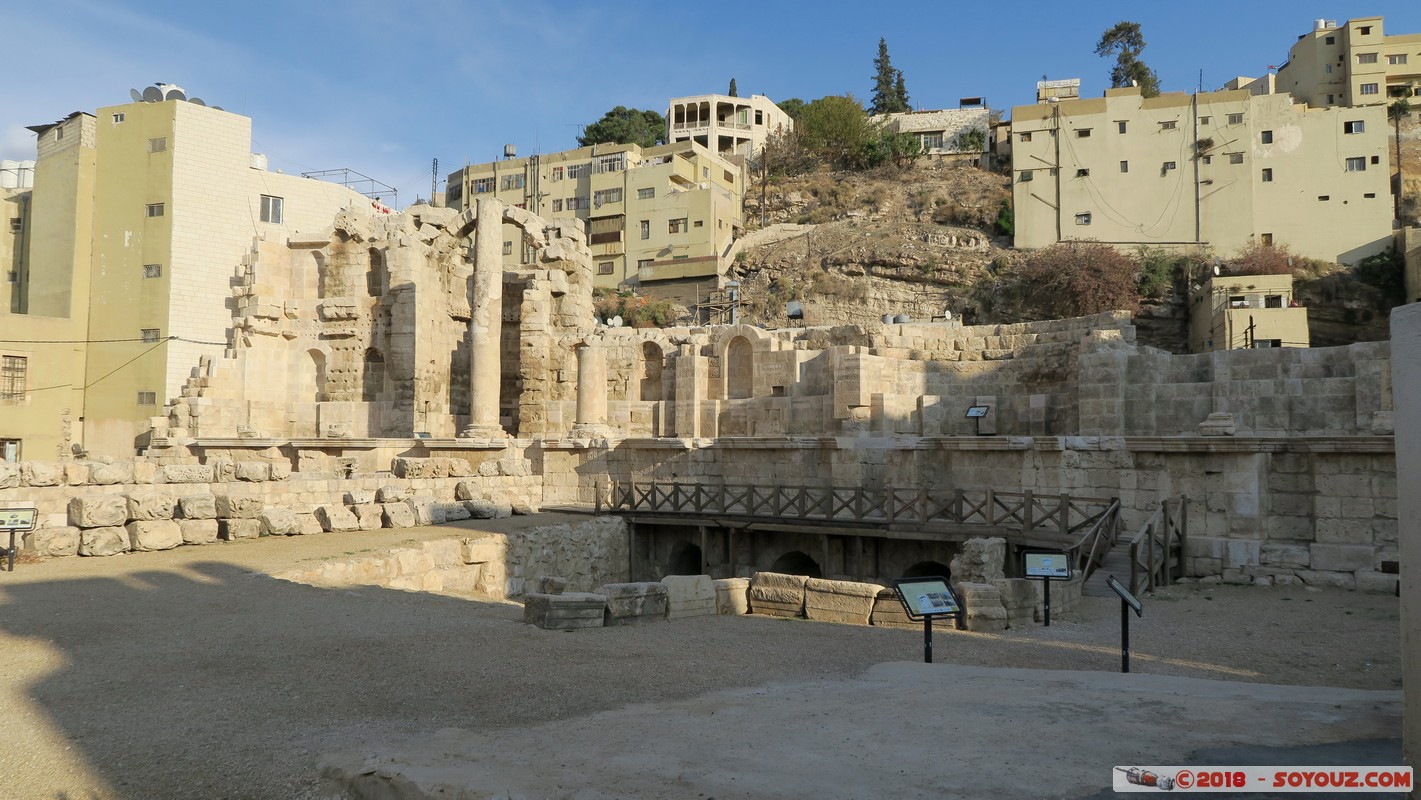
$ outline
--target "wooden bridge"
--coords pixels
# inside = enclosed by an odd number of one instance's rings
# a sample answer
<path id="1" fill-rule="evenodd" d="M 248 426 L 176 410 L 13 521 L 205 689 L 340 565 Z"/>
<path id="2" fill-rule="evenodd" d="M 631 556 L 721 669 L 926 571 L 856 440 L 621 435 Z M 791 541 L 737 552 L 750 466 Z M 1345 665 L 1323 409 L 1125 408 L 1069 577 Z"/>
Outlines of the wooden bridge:
<path id="1" fill-rule="evenodd" d="M 865 540 L 905 540 L 959 542 L 972 538 L 1002 536 L 1013 549 L 1052 549 L 1067 553 L 1074 571 L 1088 578 L 1123 543 L 1119 499 L 1019 491 L 907 488 L 866 489 L 859 488 L 613 481 L 607 499 L 598 491 L 598 511 L 625 516 L 633 526 L 632 558 L 635 563 L 635 525 L 699 526 L 704 550 L 709 527 L 726 531 L 728 552 L 737 533 L 772 532 L 817 534 L 822 537 L 826 561 L 831 537 L 855 537 L 860 554 Z M 1137 588 L 1148 576 L 1151 589 L 1162 569 L 1168 582 L 1171 565 L 1182 552 L 1183 535 L 1180 526 L 1156 526 L 1153 519 L 1149 534 L 1137 537 L 1129 551 L 1133 566 L 1125 566 Z M 1133 564 L 1137 551 L 1149 564 Z M 1155 534 L 1155 526 L 1167 533 L 1162 542 Z"/>

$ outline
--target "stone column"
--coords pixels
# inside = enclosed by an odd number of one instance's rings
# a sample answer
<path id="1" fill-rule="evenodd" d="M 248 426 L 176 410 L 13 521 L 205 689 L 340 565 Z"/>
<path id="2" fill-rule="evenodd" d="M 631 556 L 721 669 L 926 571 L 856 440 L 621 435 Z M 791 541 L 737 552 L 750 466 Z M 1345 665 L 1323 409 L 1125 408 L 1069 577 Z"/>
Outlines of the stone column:
<path id="1" fill-rule="evenodd" d="M 1392 379 L 1394 406 L 1396 475 L 1398 490 L 1398 536 L 1402 568 L 1401 595 L 1401 643 L 1404 702 L 1408 711 L 1403 717 L 1403 764 L 1417 765 L 1421 755 L 1421 684 L 1421 584 L 1417 572 L 1421 559 L 1421 493 L 1404 489 L 1421 484 L 1421 303 L 1396 307 L 1391 314 Z"/>
<path id="2" fill-rule="evenodd" d="M 495 198 L 480 198 L 477 202 L 477 224 L 474 248 L 473 295 L 471 305 L 470 336 L 470 424 L 460 434 L 460 438 L 495 438 L 507 436 L 499 421 L 503 262 L 502 245 L 503 203 Z"/>
<path id="3" fill-rule="evenodd" d="M 578 369 L 576 392 L 576 420 L 570 435 L 574 438 L 606 437 L 609 433 L 606 426 L 607 412 L 607 388 L 605 355 L 602 346 L 589 340 L 583 340 L 576 348 Z"/>

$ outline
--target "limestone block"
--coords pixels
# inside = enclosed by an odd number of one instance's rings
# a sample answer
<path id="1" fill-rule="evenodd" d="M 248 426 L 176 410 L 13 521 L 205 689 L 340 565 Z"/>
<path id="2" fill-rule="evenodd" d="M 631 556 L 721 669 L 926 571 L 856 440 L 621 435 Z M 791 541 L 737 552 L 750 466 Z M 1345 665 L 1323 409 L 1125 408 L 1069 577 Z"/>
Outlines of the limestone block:
<path id="1" fill-rule="evenodd" d="M 135 459 L 130 466 L 132 478 L 131 482 L 137 484 L 151 484 L 157 482 L 158 478 L 158 464 L 142 459 Z"/>
<path id="2" fill-rule="evenodd" d="M 495 518 L 509 518 L 512 514 L 512 503 L 505 493 L 494 493 L 487 499 L 495 506 Z"/>
<path id="3" fill-rule="evenodd" d="M 996 632 L 1005 630 L 1008 624 L 1008 616 L 998 588 L 992 584 L 961 582 L 956 585 L 965 608 L 966 629 L 977 632 Z"/>
<path id="4" fill-rule="evenodd" d="M 1306 545 L 1299 544 L 1263 543 L 1260 549 L 1260 564 L 1267 567 L 1306 568 L 1310 566 L 1311 558 L 1310 548 Z"/>
<path id="5" fill-rule="evenodd" d="M 262 528 L 262 535 L 298 535 L 302 533 L 300 521 L 294 511 L 282 508 L 266 508 L 258 515 Z"/>
<path id="6" fill-rule="evenodd" d="M 446 463 L 447 474 L 451 477 L 465 477 L 475 475 L 475 470 L 466 459 L 459 458 L 440 459 Z"/>
<path id="7" fill-rule="evenodd" d="M 554 595 L 563 594 L 566 590 L 568 582 L 566 578 L 558 576 L 541 576 L 534 581 L 534 592 L 544 594 L 552 594 Z"/>
<path id="8" fill-rule="evenodd" d="M 1224 541 L 1224 557 L 1225 565 L 1229 567 L 1258 566 L 1260 562 L 1261 542 L 1256 540 L 1228 539 Z"/>
<path id="9" fill-rule="evenodd" d="M 375 502 L 374 492 L 363 490 L 352 490 L 345 493 L 344 498 L 345 504 L 352 506 L 369 504 Z"/>
<path id="10" fill-rule="evenodd" d="M 478 499 L 482 496 L 482 492 L 479 486 L 471 481 L 461 481 L 455 485 L 455 499 L 462 501 L 470 501 Z"/>
<path id="11" fill-rule="evenodd" d="M 91 495 L 71 498 L 67 508 L 69 525 L 81 528 L 92 528 L 120 526 L 127 522 L 128 505 L 125 497 L 118 495 Z"/>
<path id="12" fill-rule="evenodd" d="M 1303 583 L 1310 586 L 1346 589 L 1350 590 L 1356 588 L 1356 579 L 1352 573 L 1327 571 L 1307 570 L 1297 570 L 1296 575 Z"/>
<path id="13" fill-rule="evenodd" d="M 486 461 L 479 464 L 477 471 L 477 475 L 481 477 L 495 477 L 499 475 L 499 470 L 497 462 L 491 461 Z"/>
<path id="14" fill-rule="evenodd" d="M 1310 546 L 1311 556 L 1311 565 L 1314 570 L 1342 572 L 1373 571 L 1376 566 L 1376 548 L 1368 545 L 1356 545 L 1315 543 Z"/>
<path id="15" fill-rule="evenodd" d="M 772 616 L 794 618 L 803 616 L 806 576 L 789 575 L 769 572 L 758 572 L 750 579 L 749 590 L 749 604 L 751 613 Z"/>
<path id="16" fill-rule="evenodd" d="M 21 463 L 21 477 L 24 485 L 32 487 L 43 487 L 63 485 L 64 481 L 64 473 L 62 465 L 48 462 L 27 462 Z"/>
<path id="17" fill-rule="evenodd" d="M 133 466 L 131 462 L 126 463 L 100 464 L 93 467 L 90 474 L 90 483 L 96 485 L 105 485 L 126 484 L 134 482 Z"/>
<path id="18" fill-rule="evenodd" d="M 896 589 L 890 588 L 885 588 L 876 595 L 870 624 L 877 627 L 910 628 L 921 628 L 924 624 L 912 621 L 905 611 Z"/>
<path id="19" fill-rule="evenodd" d="M 158 492 L 135 492 L 127 496 L 127 515 L 129 520 L 137 521 L 154 520 L 169 520 L 173 518 L 175 509 L 177 505 L 177 498 L 170 494 Z"/>
<path id="20" fill-rule="evenodd" d="M 331 532 L 346 532 L 360 529 L 360 521 L 345 505 L 323 505 L 316 508 L 314 512 L 324 531 Z"/>
<path id="21" fill-rule="evenodd" d="M 674 619 L 701 616 L 712 616 L 716 614 L 716 593 L 712 579 L 707 575 L 680 575 L 664 577 L 661 582 L 666 586 L 667 600 L 667 619 Z"/>
<path id="22" fill-rule="evenodd" d="M 215 543 L 218 538 L 218 522 L 214 519 L 180 519 L 178 524 L 182 538 L 185 544 L 197 545 Z"/>
<path id="23" fill-rule="evenodd" d="M 290 464 L 284 461 L 278 461 L 269 463 L 270 477 L 271 481 L 283 481 L 288 480 L 291 476 L 292 472 Z"/>
<path id="24" fill-rule="evenodd" d="M 18 464 L 0 462 L 0 489 L 19 488 L 21 479 L 21 470 Z"/>
<path id="25" fill-rule="evenodd" d="M 460 556 L 463 563 L 468 564 L 502 562 L 506 551 L 506 538 L 501 533 L 473 538 L 467 538 L 461 541 Z"/>
<path id="26" fill-rule="evenodd" d="M 297 516 L 301 535 L 311 535 L 323 533 L 324 529 L 314 513 L 309 512 L 297 513 Z"/>
<path id="27" fill-rule="evenodd" d="M 1383 594 L 1395 594 L 1399 581 L 1399 575 L 1365 571 L 1359 571 L 1355 574 L 1356 590 L 1361 592 Z"/>
<path id="28" fill-rule="evenodd" d="M 657 582 L 639 582 L 602 585 L 596 592 L 606 597 L 604 625 L 611 626 L 667 620 L 668 596 L 667 585 Z"/>
<path id="29" fill-rule="evenodd" d="M 246 518 L 218 519 L 219 537 L 226 541 L 242 539 L 254 539 L 260 537 L 262 530 L 262 522 L 258 519 Z"/>
<path id="30" fill-rule="evenodd" d="M 409 457 L 397 457 L 392 460 L 392 472 L 395 477 L 402 478 L 424 478 L 447 477 L 448 473 L 448 466 L 447 461 L 441 465 L 437 459 L 415 458 Z M 442 466 L 443 475 L 439 474 Z"/>
<path id="31" fill-rule="evenodd" d="M 607 599 L 604 595 L 578 592 L 555 595 L 532 593 L 524 598 L 524 622 L 546 629 L 568 630 L 603 627 Z"/>
<path id="32" fill-rule="evenodd" d="M 265 507 L 265 501 L 259 496 L 254 495 L 220 494 L 215 496 L 216 516 L 222 519 L 257 519 Z"/>
<path id="33" fill-rule="evenodd" d="M 89 483 L 90 479 L 90 472 L 91 468 L 89 464 L 77 462 L 69 462 L 64 465 L 65 479 L 66 484 L 71 486 L 84 485 Z M 0 483 L 4 483 L 1 479 Z"/>
<path id="34" fill-rule="evenodd" d="M 497 515 L 497 508 L 491 501 L 479 499 L 469 501 L 465 504 L 467 509 L 473 519 L 494 519 Z"/>
<path id="35" fill-rule="evenodd" d="M 996 580 L 991 583 L 998 589 L 1003 607 L 1006 611 L 1008 627 L 1024 627 L 1035 620 L 1037 600 L 1037 585 L 1039 581 L 1018 578 Z M 1057 590 L 1063 582 L 1053 582 L 1053 616 L 1059 616 L 1064 610 L 1060 605 L 1061 593 Z"/>
<path id="36" fill-rule="evenodd" d="M 383 527 L 392 528 L 408 528 L 415 526 L 415 516 L 408 504 L 401 502 L 388 502 L 381 505 Z"/>
<path id="37" fill-rule="evenodd" d="M 989 583 L 993 580 L 1005 578 L 1004 569 L 1006 554 L 1006 540 L 997 536 L 992 538 L 970 539 L 964 542 L 959 552 L 952 560 L 950 568 L 954 580 L 972 583 Z"/>
<path id="38" fill-rule="evenodd" d="M 407 488 L 398 486 L 382 486 L 377 489 L 376 494 L 376 501 L 383 504 L 401 503 L 411 497 L 410 492 Z"/>
<path id="39" fill-rule="evenodd" d="M 358 530 L 378 530 L 384 526 L 384 508 L 373 503 L 369 503 L 350 507 L 356 518 Z"/>
<path id="40" fill-rule="evenodd" d="M 193 520 L 202 520 L 215 519 L 217 516 L 216 497 L 210 494 L 200 494 L 181 497 L 178 502 L 178 513 L 181 518 Z"/>
<path id="41" fill-rule="evenodd" d="M 513 477 L 526 477 L 532 474 L 531 462 L 528 459 L 519 457 L 510 457 L 499 460 L 498 465 L 499 473 L 504 476 Z"/>
<path id="42" fill-rule="evenodd" d="M 540 509 L 538 504 L 526 498 L 516 498 L 511 503 L 511 512 L 515 515 L 530 515 L 538 513 Z"/>
<path id="43" fill-rule="evenodd" d="M 713 580 L 713 584 L 716 592 L 716 609 L 718 615 L 743 615 L 749 613 L 748 593 L 749 585 L 749 578 L 726 578 Z"/>
<path id="44" fill-rule="evenodd" d="M 170 484 L 197 483 L 209 483 L 213 482 L 214 472 L 212 466 L 207 465 L 183 464 L 163 465 L 162 470 L 164 481 Z"/>
<path id="45" fill-rule="evenodd" d="M 41 528 L 24 534 L 23 541 L 24 549 L 44 557 L 60 557 L 77 555 L 81 540 L 80 528 L 69 526 L 51 528 Z"/>
<path id="46" fill-rule="evenodd" d="M 1224 555 L 1224 540 L 1220 538 L 1189 535 L 1185 542 L 1185 556 L 1191 558 L 1209 558 L 1222 559 Z"/>
<path id="47" fill-rule="evenodd" d="M 254 482 L 264 482 L 270 479 L 270 468 L 268 463 L 263 461 L 245 461 L 235 464 L 235 476 L 239 481 Z"/>
<path id="48" fill-rule="evenodd" d="M 876 597 L 886 587 L 876 584 L 809 578 L 805 584 L 805 597 L 804 601 L 805 615 L 808 619 L 863 625 L 869 625 Z"/>
<path id="49" fill-rule="evenodd" d="M 472 515 L 465 502 L 454 502 L 452 503 L 442 503 L 446 522 L 459 521 L 469 519 Z"/>
<path id="50" fill-rule="evenodd" d="M 114 526 L 88 528 L 81 532 L 79 551 L 80 556 L 110 556 L 119 554 L 127 551 L 129 547 L 129 537 L 128 532 L 124 527 Z"/>
<path id="51" fill-rule="evenodd" d="M 444 505 L 430 496 L 412 497 L 406 501 L 414 513 L 416 525 L 425 525 L 442 524 L 446 521 Z"/>
<path id="52" fill-rule="evenodd" d="M 141 520 L 128 523 L 127 528 L 131 551 L 154 551 L 171 549 L 184 544 L 180 527 L 170 519 L 164 520 Z"/>

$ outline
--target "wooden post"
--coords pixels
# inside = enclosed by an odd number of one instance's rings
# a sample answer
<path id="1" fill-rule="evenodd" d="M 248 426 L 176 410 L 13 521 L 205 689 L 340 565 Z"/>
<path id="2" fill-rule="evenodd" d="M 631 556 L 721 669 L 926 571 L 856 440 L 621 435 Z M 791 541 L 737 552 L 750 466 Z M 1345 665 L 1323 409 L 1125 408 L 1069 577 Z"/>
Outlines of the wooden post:
<path id="1" fill-rule="evenodd" d="M 822 572 L 825 578 L 832 578 L 831 562 L 830 537 L 827 533 L 822 535 L 822 543 L 823 565 Z"/>
<path id="2" fill-rule="evenodd" d="M 964 497 L 964 490 L 959 488 L 954 490 L 954 503 L 953 508 L 954 522 L 961 523 L 963 522 L 965 498 Z"/>
<path id="3" fill-rule="evenodd" d="M 628 582 L 636 582 L 636 560 L 635 556 L 636 546 L 636 526 L 634 522 L 628 520 Z"/>
<path id="4" fill-rule="evenodd" d="M 1058 514 L 1058 529 L 1061 536 L 1064 537 L 1068 536 L 1070 530 L 1069 517 L 1069 496 L 1063 492 L 1059 497 Z"/>
<path id="5" fill-rule="evenodd" d="M 920 521 L 924 525 L 929 521 L 930 515 L 930 510 L 928 506 L 929 502 L 929 493 L 927 487 L 922 487 L 919 491 Z"/>
<path id="6" fill-rule="evenodd" d="M 985 519 L 987 525 L 995 525 L 995 502 L 994 491 L 990 486 L 986 490 L 986 498 L 984 506 L 985 510 Z"/>
<path id="7" fill-rule="evenodd" d="M 698 525 L 700 536 L 700 542 L 701 562 L 700 566 L 701 574 L 710 574 L 709 566 L 710 567 L 708 551 L 708 535 L 706 526 Z"/>
<path id="8" fill-rule="evenodd" d="M 1024 503 L 1023 520 L 1023 524 L 1025 532 L 1030 532 L 1034 527 L 1034 503 L 1033 494 L 1030 489 L 1026 489 L 1024 492 L 1023 504 Z"/>
<path id="9" fill-rule="evenodd" d="M 728 527 L 726 530 L 725 538 L 727 569 L 727 577 L 737 577 L 735 557 L 735 527 Z"/>

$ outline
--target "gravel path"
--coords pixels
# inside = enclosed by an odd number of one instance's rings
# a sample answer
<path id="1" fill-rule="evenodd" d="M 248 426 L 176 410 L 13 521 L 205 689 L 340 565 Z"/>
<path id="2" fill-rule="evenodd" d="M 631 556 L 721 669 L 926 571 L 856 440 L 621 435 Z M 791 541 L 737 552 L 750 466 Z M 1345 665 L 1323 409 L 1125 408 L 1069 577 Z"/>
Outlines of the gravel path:
<path id="1" fill-rule="evenodd" d="M 523 626 L 520 606 L 371 588 L 321 589 L 272 579 L 268 574 L 314 559 L 339 558 L 409 540 L 451 535 L 448 527 L 245 542 L 107 559 L 67 559 L 21 566 L 0 576 L 0 661 L 6 724 L 0 727 L 0 782 L 7 798 L 314 798 L 317 760 L 323 755 L 449 727 L 482 730 L 563 720 L 630 704 L 688 699 L 719 689 L 860 675 L 873 663 L 921 659 L 921 633 L 761 618 L 706 618 L 638 627 L 559 633 Z M 1145 618 L 1132 620 L 1133 668 L 1138 672 L 1258 682 L 1384 689 L 1399 687 L 1398 609 L 1393 597 L 1298 589 L 1189 585 L 1145 599 Z M 986 666 L 1100 670 L 1118 669 L 1118 604 L 1087 597 L 1077 619 L 998 636 L 943 632 L 935 637 L 936 660 Z M 491 531 L 549 522 L 555 515 L 482 523 Z"/>

